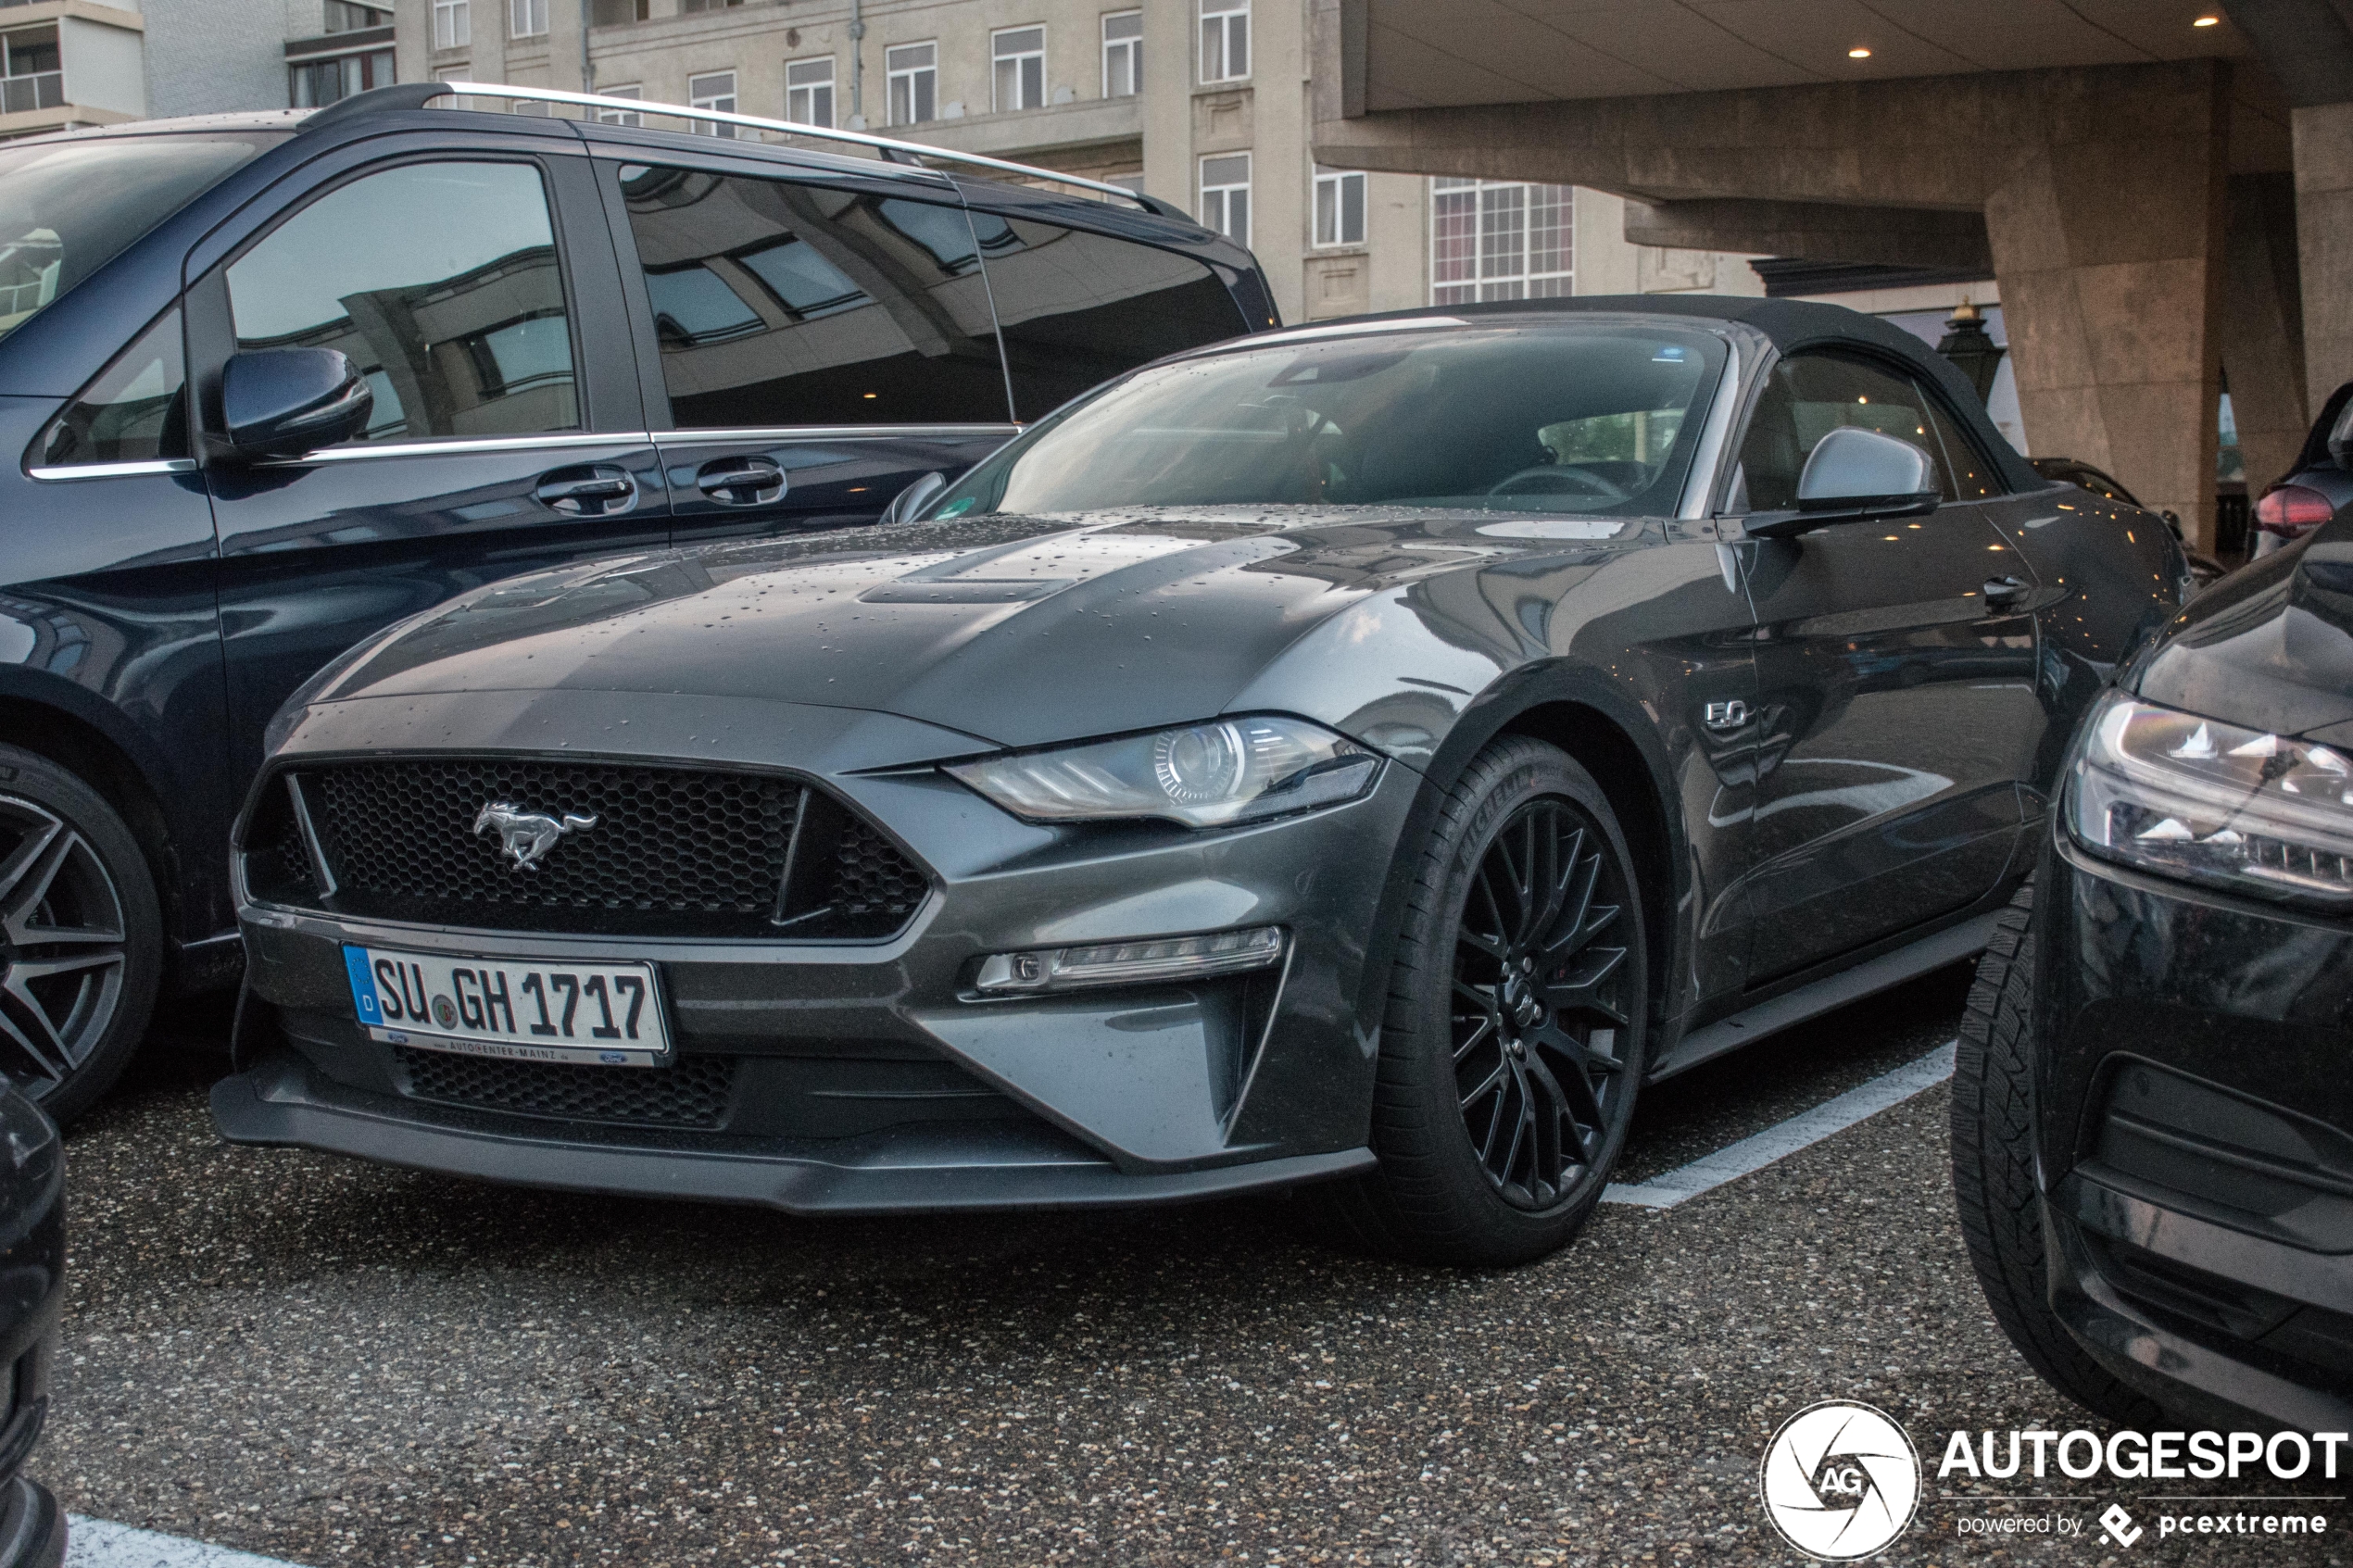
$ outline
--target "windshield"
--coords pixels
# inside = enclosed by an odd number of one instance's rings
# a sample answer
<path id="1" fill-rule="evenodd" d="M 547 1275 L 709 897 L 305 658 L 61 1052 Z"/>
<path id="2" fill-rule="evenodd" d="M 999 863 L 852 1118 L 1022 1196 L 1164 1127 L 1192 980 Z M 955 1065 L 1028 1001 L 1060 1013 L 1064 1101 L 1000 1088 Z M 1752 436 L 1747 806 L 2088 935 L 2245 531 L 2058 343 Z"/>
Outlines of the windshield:
<path id="1" fill-rule="evenodd" d="M 1393 331 L 1239 349 L 1149 369 L 1110 384 L 1001 449 L 925 510 L 935 520 L 994 511 L 1048 513 L 1140 506 L 1330 504 L 1630 515 L 1673 513 L 1726 347 L 1709 332 L 1622 322 L 1548 322 L 1491 327 Z"/>
<path id="2" fill-rule="evenodd" d="M 0 338 L 61 296 L 169 215 L 278 139 L 282 133 L 122 136 L 0 147 Z"/>

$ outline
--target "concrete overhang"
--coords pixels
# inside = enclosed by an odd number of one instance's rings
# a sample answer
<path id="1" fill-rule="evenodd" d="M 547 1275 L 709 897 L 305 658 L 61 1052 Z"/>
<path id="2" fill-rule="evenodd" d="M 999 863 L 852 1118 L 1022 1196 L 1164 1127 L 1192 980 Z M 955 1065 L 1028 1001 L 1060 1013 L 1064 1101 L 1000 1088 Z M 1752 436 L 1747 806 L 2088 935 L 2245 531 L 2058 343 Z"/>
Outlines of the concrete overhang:
<path id="1" fill-rule="evenodd" d="M 144 16 L 134 10 L 93 0 L 34 0 L 34 4 L 0 7 L 0 31 L 12 31 L 45 21 L 69 18 L 136 32 L 145 32 Z"/>
<path id="2" fill-rule="evenodd" d="M 2251 56 L 2251 42 L 2211 0 L 1326 0 L 1338 18 L 1343 117 L 1416 109 L 1890 81 L 1906 78 Z"/>
<path id="3" fill-rule="evenodd" d="M 2225 72 L 2231 96 L 2230 169 L 2237 173 L 2285 171 L 2293 162 L 2286 95 L 2265 61 L 2227 18 L 2206 29 L 2192 24 L 2215 7 L 2172 0 L 1957 0 L 1936 6 L 1869 0 L 1461 0 L 1438 8 L 1394 0 L 1314 0 L 1315 156 L 1336 167 L 1579 184 L 1652 205 L 1708 201 L 1784 204 L 1742 216 L 1726 209 L 1654 227 L 1753 233 L 1867 226 L 1828 223 L 1806 206 L 1978 211 L 2018 148 L 2144 118 L 2155 134 Z M 1825 41 L 1893 28 L 1899 14 L 1912 32 L 1853 66 Z M 1969 235 L 1923 232 L 1921 245 L 1945 258 Z M 1755 239 L 1730 249 L 1779 248 L 1776 240 Z"/>

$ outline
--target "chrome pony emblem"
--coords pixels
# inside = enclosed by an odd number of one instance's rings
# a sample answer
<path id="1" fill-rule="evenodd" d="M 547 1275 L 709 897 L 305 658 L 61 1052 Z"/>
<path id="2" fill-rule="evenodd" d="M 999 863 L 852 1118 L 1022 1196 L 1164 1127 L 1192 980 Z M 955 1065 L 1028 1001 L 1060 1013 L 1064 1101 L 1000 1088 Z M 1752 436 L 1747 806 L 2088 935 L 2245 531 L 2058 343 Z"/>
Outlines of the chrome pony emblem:
<path id="1" fill-rule="evenodd" d="M 564 814 L 560 819 L 541 813 L 529 812 L 510 802 L 493 802 L 483 807 L 473 823 L 473 834 L 480 835 L 486 828 L 497 831 L 503 853 L 511 858 L 517 870 L 531 870 L 565 834 L 594 829 L 599 819 L 595 815 Z"/>

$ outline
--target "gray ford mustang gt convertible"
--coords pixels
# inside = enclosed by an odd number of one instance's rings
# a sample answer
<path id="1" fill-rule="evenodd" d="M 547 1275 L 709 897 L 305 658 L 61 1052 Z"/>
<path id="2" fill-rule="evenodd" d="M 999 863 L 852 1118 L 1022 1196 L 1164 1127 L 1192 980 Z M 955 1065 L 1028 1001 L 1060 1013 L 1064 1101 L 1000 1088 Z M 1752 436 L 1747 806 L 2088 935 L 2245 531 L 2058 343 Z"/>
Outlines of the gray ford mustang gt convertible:
<path id="1" fill-rule="evenodd" d="M 861 1211 L 1127 1204 L 1300 1185 L 1354 1243 L 1435 1261 L 1506 1262 L 1558 1248 L 1601 1196 L 1642 1084 L 1977 949 L 2029 864 L 2068 733 L 2113 670 L 2177 611 L 2187 567 L 2161 519 L 2042 478 L 2001 442 L 1957 371 L 1902 332 L 1838 307 L 1742 299 L 1585 298 L 1428 310 L 1261 335 L 1148 365 L 1067 405 L 952 484 L 922 481 L 875 525 L 615 559 L 506 581 L 391 629 L 321 672 L 280 714 L 236 839 L 248 985 L 214 1113 L 225 1135 L 541 1186 Z"/>

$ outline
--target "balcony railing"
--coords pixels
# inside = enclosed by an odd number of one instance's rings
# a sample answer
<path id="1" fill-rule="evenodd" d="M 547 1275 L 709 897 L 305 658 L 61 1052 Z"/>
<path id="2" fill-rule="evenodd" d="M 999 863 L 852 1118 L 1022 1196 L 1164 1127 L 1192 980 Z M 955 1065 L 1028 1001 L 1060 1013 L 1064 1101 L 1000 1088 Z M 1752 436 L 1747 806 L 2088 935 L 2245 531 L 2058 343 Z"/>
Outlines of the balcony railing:
<path id="1" fill-rule="evenodd" d="M 62 70 L 0 78 L 0 113 L 15 114 L 64 107 L 65 102 Z"/>

